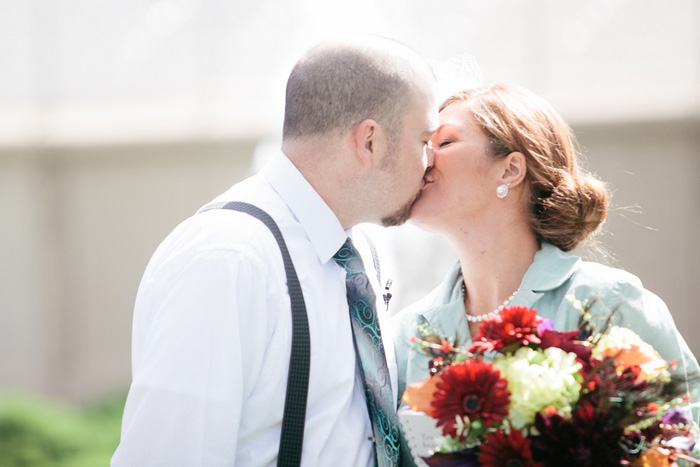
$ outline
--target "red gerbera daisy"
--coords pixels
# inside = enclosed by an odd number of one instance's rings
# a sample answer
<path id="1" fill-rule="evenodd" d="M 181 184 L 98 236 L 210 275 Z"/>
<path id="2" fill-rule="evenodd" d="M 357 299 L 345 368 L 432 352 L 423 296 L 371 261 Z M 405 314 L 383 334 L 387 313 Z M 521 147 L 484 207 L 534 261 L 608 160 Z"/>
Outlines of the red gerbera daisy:
<path id="1" fill-rule="evenodd" d="M 479 333 L 474 340 L 470 352 L 500 351 L 513 344 L 519 344 L 523 346 L 541 343 L 540 339 L 536 334 L 537 326 L 541 320 L 535 310 L 519 306 L 507 307 L 498 315 L 491 319 L 485 321 L 480 325 Z"/>
<path id="2" fill-rule="evenodd" d="M 500 431 L 488 435 L 484 444 L 479 447 L 480 453 L 478 457 L 479 464 L 484 467 L 542 467 L 541 463 L 534 461 L 530 446 L 530 440 L 525 438 L 520 430 L 512 430 L 507 435 Z"/>
<path id="3" fill-rule="evenodd" d="M 470 420 L 480 419 L 487 426 L 500 422 L 508 413 L 507 407 L 510 401 L 506 379 L 500 378 L 500 372 L 493 369 L 491 364 L 472 360 L 450 366 L 440 374 L 441 381 L 436 384 L 437 389 L 434 394 L 434 399 L 431 404 L 434 409 L 433 417 L 438 419 L 437 426 L 443 426 L 443 435 L 464 440 L 464 436 L 457 433 L 455 416 L 469 417 Z"/>

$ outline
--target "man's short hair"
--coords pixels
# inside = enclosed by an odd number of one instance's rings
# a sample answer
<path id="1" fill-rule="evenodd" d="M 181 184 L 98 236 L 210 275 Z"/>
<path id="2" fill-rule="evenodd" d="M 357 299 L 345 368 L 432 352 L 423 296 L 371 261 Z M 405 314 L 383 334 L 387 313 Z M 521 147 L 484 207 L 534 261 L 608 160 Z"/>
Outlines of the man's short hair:
<path id="1" fill-rule="evenodd" d="M 283 140 L 314 136 L 319 136 L 350 129 L 359 122 L 371 118 L 381 124 L 385 130 L 390 143 L 398 141 L 402 127 L 402 116 L 412 102 L 413 92 L 412 80 L 416 75 L 417 57 L 406 58 L 413 53 L 409 48 L 396 55 L 381 49 L 337 45 L 333 46 L 319 46 L 308 53 L 294 66 L 287 83 Z"/>

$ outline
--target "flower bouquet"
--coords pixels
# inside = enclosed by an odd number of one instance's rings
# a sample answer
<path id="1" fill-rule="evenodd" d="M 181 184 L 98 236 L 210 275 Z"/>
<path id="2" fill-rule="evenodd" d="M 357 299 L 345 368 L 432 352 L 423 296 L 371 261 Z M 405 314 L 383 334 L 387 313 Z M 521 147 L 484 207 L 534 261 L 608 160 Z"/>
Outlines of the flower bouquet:
<path id="1" fill-rule="evenodd" d="M 694 446 L 698 436 L 697 428 L 680 408 L 689 403 L 684 376 L 674 376 L 675 364 L 664 361 L 654 349 L 629 329 L 612 325 L 609 317 L 599 332 L 593 332 L 593 320 L 588 311 L 592 303 L 571 300 L 581 313 L 579 329 L 569 332 L 555 332 L 551 321 L 538 316 L 536 311 L 523 307 L 510 307 L 482 324 L 469 349 L 459 348 L 458 344 L 421 326 L 413 340 L 421 351 L 431 355 L 429 380 L 409 386 L 402 398 L 411 411 L 425 413 L 441 431 L 432 454 L 422 458 L 428 466 L 596 466 L 653 466 L 700 465 Z"/>

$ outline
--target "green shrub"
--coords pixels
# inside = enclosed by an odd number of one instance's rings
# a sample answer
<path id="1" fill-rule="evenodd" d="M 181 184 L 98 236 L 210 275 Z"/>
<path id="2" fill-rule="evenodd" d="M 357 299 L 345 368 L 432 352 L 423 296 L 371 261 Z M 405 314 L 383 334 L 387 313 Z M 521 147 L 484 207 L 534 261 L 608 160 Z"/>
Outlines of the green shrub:
<path id="1" fill-rule="evenodd" d="M 0 466 L 27 467 L 93 467 L 108 466 L 111 457 L 119 441 L 120 428 L 125 396 L 120 394 L 83 408 L 77 408 L 49 402 L 28 396 L 7 395 L 0 397 Z"/>

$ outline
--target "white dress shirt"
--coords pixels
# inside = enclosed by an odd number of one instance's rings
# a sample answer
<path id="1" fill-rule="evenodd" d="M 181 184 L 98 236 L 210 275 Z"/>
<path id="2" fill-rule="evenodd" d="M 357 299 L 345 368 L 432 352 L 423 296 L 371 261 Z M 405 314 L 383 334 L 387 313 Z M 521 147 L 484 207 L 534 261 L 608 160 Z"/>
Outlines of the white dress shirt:
<path id="1" fill-rule="evenodd" d="M 227 210 L 212 210 L 196 214 L 179 225 L 158 248 L 144 273 L 134 309 L 132 357 L 133 379 L 125 407 L 120 444 L 113 457 L 111 466 L 271 466 L 276 464 L 285 397 L 291 341 L 291 311 L 282 257 L 274 237 L 260 221 L 246 214 Z M 370 466 L 373 460 L 372 433 L 361 379 L 357 370 L 345 286 L 345 272 L 331 259 L 350 234 L 290 161 L 280 152 L 261 173 L 238 184 L 213 201 L 240 200 L 259 206 L 274 218 L 284 236 L 302 286 L 308 315 L 311 349 L 308 400 L 302 460 L 303 466 Z M 387 347 L 387 355 L 394 379 L 393 348 Z M 365 254 L 365 264 L 371 279 L 371 258 Z"/>

